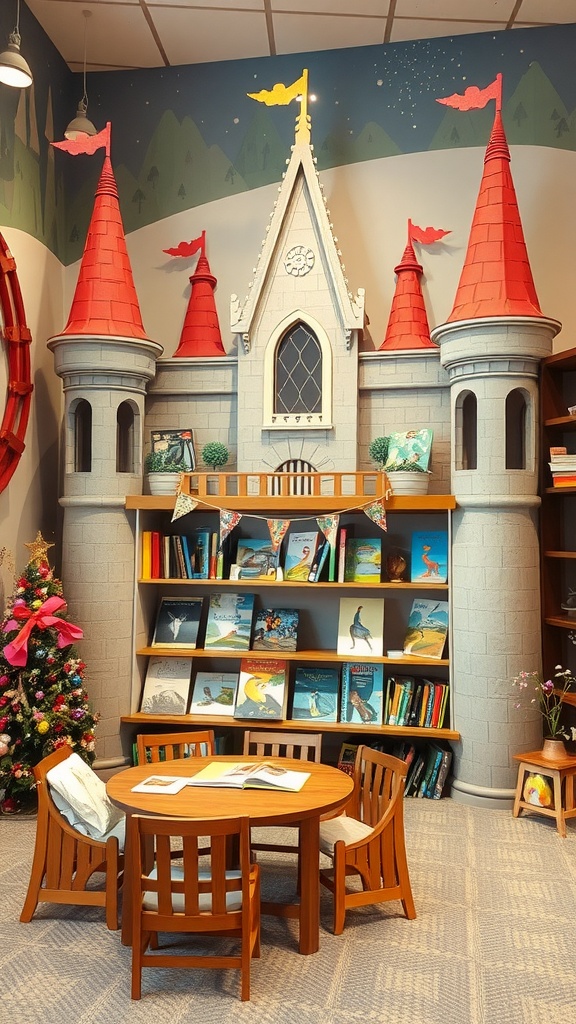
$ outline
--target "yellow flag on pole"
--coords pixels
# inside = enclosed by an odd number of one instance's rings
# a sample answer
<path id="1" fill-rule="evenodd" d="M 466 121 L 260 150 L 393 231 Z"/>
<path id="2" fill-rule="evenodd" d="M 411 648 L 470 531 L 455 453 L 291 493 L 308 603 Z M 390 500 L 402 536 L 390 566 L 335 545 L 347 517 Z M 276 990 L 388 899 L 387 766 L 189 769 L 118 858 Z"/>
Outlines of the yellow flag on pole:
<path id="1" fill-rule="evenodd" d="M 262 90 L 257 93 L 247 93 L 248 97 L 267 105 L 286 105 L 298 97 L 306 93 L 306 76 L 304 72 L 301 77 L 290 86 L 286 86 L 280 83 L 276 83 L 271 90 Z"/>

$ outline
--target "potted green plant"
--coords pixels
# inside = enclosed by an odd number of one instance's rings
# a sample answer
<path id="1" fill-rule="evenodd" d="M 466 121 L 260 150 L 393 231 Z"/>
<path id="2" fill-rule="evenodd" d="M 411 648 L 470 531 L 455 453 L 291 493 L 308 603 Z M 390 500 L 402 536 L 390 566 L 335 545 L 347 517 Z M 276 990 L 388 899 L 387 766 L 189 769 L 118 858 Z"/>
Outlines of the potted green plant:
<path id="1" fill-rule="evenodd" d="M 172 458 L 167 451 L 152 451 L 146 454 L 144 466 L 149 488 L 151 494 L 174 494 L 177 490 L 183 467 Z"/>
<path id="2" fill-rule="evenodd" d="M 430 472 L 420 463 L 420 454 L 416 447 L 413 451 L 406 450 L 399 446 L 392 443 L 399 435 L 376 437 L 369 446 L 369 457 L 377 464 L 380 471 L 386 472 L 394 494 L 427 494 Z M 417 431 L 409 431 L 405 434 L 409 442 L 412 435 L 417 435 Z"/>

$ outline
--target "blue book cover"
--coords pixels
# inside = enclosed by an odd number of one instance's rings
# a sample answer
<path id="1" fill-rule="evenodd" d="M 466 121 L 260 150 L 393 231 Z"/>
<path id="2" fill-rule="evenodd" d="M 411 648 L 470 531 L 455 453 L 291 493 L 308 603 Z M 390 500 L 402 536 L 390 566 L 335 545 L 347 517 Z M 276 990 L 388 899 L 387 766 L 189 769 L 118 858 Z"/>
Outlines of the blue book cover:
<path id="1" fill-rule="evenodd" d="M 336 667 L 332 668 L 315 666 L 298 666 L 295 671 L 292 713 L 292 720 L 323 721 L 334 722 L 338 721 L 339 671 Z"/>
<path id="2" fill-rule="evenodd" d="M 275 578 L 279 551 L 274 551 L 270 538 L 266 539 L 242 538 L 238 542 L 236 556 L 236 562 L 238 566 L 240 579 L 249 579 L 266 577 Z"/>
<path id="3" fill-rule="evenodd" d="M 245 651 L 249 650 L 250 644 L 254 606 L 254 594 L 226 593 L 213 593 L 210 598 L 208 617 L 204 647 L 208 649 L 236 650 Z"/>
<path id="4" fill-rule="evenodd" d="M 342 664 L 342 673 L 341 721 L 362 725 L 382 725 L 383 711 L 384 673 L 382 664 L 355 662 Z"/>
<path id="5" fill-rule="evenodd" d="M 442 659 L 448 632 L 449 605 L 447 601 L 437 601 L 414 599 L 410 614 L 402 653 L 428 659 Z"/>
<path id="6" fill-rule="evenodd" d="M 411 548 L 411 582 L 447 583 L 448 577 L 448 536 L 447 531 L 440 530 L 438 531 L 421 531 L 413 533 Z"/>

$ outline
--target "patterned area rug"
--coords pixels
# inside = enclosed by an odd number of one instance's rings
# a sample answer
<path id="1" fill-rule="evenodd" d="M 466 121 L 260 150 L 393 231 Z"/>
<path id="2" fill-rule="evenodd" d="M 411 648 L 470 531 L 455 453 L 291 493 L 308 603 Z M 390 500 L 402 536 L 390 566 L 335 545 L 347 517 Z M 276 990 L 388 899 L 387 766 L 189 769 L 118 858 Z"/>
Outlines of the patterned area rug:
<path id="1" fill-rule="evenodd" d="M 254 1024 L 564 1024 L 576 1015 L 576 974 L 573 961 L 576 944 L 576 825 L 569 823 L 567 839 L 560 839 L 553 822 L 530 814 L 514 820 L 510 812 L 465 806 L 449 799 L 405 801 L 408 859 L 418 918 L 411 922 L 401 916 L 399 903 L 349 912 L 343 936 L 332 936 L 330 894 L 322 893 L 320 952 L 307 958 L 298 954 L 295 921 L 263 917 L 261 959 L 253 964 L 251 1002 L 240 1001 L 238 971 L 144 970 L 142 1001 L 130 1000 L 130 950 L 122 946 L 118 934 L 106 930 L 101 909 L 41 905 L 29 925 L 18 922 L 28 880 L 35 830 L 35 820 L 0 818 L 0 890 L 2 927 L 0 1021 L 12 1024 L 154 1024 L 235 1024 L 242 1019 Z M 289 894 L 296 880 L 291 860 L 261 853 L 264 896 Z"/>

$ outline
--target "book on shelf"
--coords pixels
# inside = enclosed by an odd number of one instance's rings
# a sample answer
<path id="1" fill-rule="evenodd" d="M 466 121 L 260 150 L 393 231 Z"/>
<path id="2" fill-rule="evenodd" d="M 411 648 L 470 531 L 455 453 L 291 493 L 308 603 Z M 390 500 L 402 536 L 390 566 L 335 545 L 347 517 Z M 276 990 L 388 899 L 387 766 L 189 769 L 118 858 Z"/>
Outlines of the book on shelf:
<path id="1" fill-rule="evenodd" d="M 140 712 L 150 715 L 185 715 L 188 707 L 192 662 L 192 658 L 152 656 L 149 659 L 141 699 Z"/>
<path id="2" fill-rule="evenodd" d="M 275 551 L 270 539 L 241 538 L 238 542 L 236 557 L 240 579 L 275 578 L 278 561 L 279 551 Z"/>
<path id="3" fill-rule="evenodd" d="M 550 446 L 549 451 L 550 461 L 559 461 L 563 457 L 567 457 L 567 450 L 566 446 Z"/>
<path id="4" fill-rule="evenodd" d="M 418 430 L 410 430 L 403 432 L 392 432 L 389 436 L 388 456 L 383 467 L 384 471 L 403 469 L 407 465 L 417 465 L 423 472 L 428 470 L 430 461 L 433 432 L 431 428 L 422 428 Z"/>
<path id="5" fill-rule="evenodd" d="M 411 562 L 410 581 L 415 582 L 446 583 L 448 578 L 448 533 L 444 530 L 436 531 L 418 531 L 413 533 L 411 547 Z"/>
<path id="6" fill-rule="evenodd" d="M 346 559 L 346 548 L 349 531 L 347 527 L 341 527 L 338 531 L 338 536 L 337 543 L 338 547 L 337 554 L 337 561 L 336 576 L 337 582 L 344 582 Z"/>
<path id="7" fill-rule="evenodd" d="M 299 611 L 294 608 L 264 608 L 257 611 L 255 616 L 252 645 L 252 650 L 259 651 L 270 651 L 279 654 L 286 651 L 296 651 L 299 620 Z"/>
<path id="8" fill-rule="evenodd" d="M 383 656 L 384 598 L 365 598 L 360 604 L 357 598 L 340 598 L 339 611 L 337 649 L 339 655 L 357 657 L 365 656 L 378 657 Z"/>
<path id="9" fill-rule="evenodd" d="M 426 764 L 426 757 L 425 752 L 421 749 L 417 749 L 413 759 L 408 769 L 405 786 L 405 797 L 412 796 L 417 794 L 421 779 L 423 775 Z"/>
<path id="10" fill-rule="evenodd" d="M 212 594 L 210 598 L 204 648 L 211 650 L 232 650 L 245 651 L 249 650 L 251 637 L 252 623 L 254 608 L 254 594 L 249 593 L 221 592 Z"/>
<path id="11" fill-rule="evenodd" d="M 437 773 L 433 791 L 431 795 L 432 799 L 440 799 L 443 794 L 449 774 L 453 756 L 452 751 L 448 748 L 443 750 L 442 758 Z"/>
<path id="12" fill-rule="evenodd" d="M 141 537 L 141 579 L 146 580 L 150 580 L 152 577 L 151 565 L 152 566 L 151 558 L 152 544 L 152 531 L 143 531 Z"/>
<path id="13" fill-rule="evenodd" d="M 415 680 L 413 676 L 391 676 L 387 678 L 384 717 L 384 724 L 403 726 L 408 724 L 410 713 L 416 690 Z"/>
<path id="14" fill-rule="evenodd" d="M 336 722 L 338 718 L 339 688 L 339 670 L 335 667 L 305 666 L 299 665 L 295 669 L 291 718 L 295 720 L 299 720 Z"/>
<path id="15" fill-rule="evenodd" d="M 214 716 L 233 716 L 239 673 L 232 673 L 208 671 L 197 671 L 195 678 L 189 710 L 189 714 Z"/>
<path id="16" fill-rule="evenodd" d="M 437 745 L 430 742 L 427 749 L 425 766 L 417 791 L 417 796 L 420 798 L 427 797 L 431 798 L 434 788 L 438 771 L 441 763 L 443 750 Z"/>
<path id="17" fill-rule="evenodd" d="M 359 725 L 382 725 L 384 676 L 382 664 L 366 662 L 345 662 L 342 666 L 341 722 L 352 723 Z"/>
<path id="18" fill-rule="evenodd" d="M 242 658 L 240 665 L 240 670 L 234 717 L 240 719 L 263 719 L 267 721 L 282 720 L 286 719 L 288 691 L 288 677 L 286 660 L 271 658 Z"/>
<path id="19" fill-rule="evenodd" d="M 190 472 L 194 471 L 196 464 L 193 434 L 191 429 L 168 428 L 170 429 L 156 429 L 151 431 L 151 452 L 160 452 L 180 467 L 182 472 Z"/>
<path id="20" fill-rule="evenodd" d="M 377 583 L 381 582 L 381 538 L 355 538 L 351 537 L 346 541 L 345 553 L 344 582 Z"/>
<path id="21" fill-rule="evenodd" d="M 181 648 L 196 648 L 203 603 L 203 598 L 183 598 L 163 597 L 158 610 L 155 628 L 151 646 L 167 646 Z"/>
<path id="22" fill-rule="evenodd" d="M 329 563 L 330 556 L 332 548 L 328 540 L 324 540 L 319 546 L 316 553 L 308 578 L 308 582 L 318 582 L 322 574 L 325 565 Z"/>
<path id="23" fill-rule="evenodd" d="M 447 601 L 436 601 L 420 599 L 415 599 L 412 604 L 407 626 L 403 649 L 403 653 L 427 659 L 442 659 L 448 632 L 448 616 L 449 606 Z"/>
<path id="24" fill-rule="evenodd" d="M 211 762 L 188 780 L 186 784 L 195 787 L 234 788 L 242 789 L 255 788 L 291 792 L 300 792 L 311 773 L 291 770 L 274 763 L 258 762 Z"/>
<path id="25" fill-rule="evenodd" d="M 286 544 L 283 573 L 285 581 L 307 581 L 313 565 L 321 535 L 317 530 L 303 532 L 289 533 Z"/>
<path id="26" fill-rule="evenodd" d="M 163 560 L 163 549 L 162 536 L 159 531 L 151 531 L 151 579 L 160 579 L 164 577 Z"/>
<path id="27" fill-rule="evenodd" d="M 354 776 L 354 769 L 356 756 L 358 748 L 358 744 L 354 744 L 347 742 L 343 742 L 340 748 L 337 766 L 340 770 L 352 777 Z"/>

